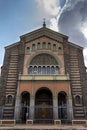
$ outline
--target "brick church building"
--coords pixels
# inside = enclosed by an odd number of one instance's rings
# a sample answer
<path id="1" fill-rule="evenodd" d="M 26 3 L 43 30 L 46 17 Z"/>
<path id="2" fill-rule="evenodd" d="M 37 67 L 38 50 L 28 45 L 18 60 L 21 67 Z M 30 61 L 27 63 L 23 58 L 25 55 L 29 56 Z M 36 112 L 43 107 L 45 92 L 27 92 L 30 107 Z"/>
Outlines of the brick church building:
<path id="1" fill-rule="evenodd" d="M 25 123 L 28 118 L 34 122 L 39 123 L 45 122 L 46 123 L 51 123 L 55 120 L 62 120 L 60 121 L 66 120 L 70 121 L 73 119 L 86 119 L 87 95 L 87 79 L 86 68 L 84 64 L 83 53 L 83 48 L 79 46 L 68 41 L 68 36 L 59 33 L 47 28 L 44 22 L 41 28 L 21 36 L 20 37 L 20 41 L 5 47 L 5 53 L 4 60 L 1 72 L 1 76 L 0 97 L 0 113 L 2 119 L 14 119 L 19 122 L 20 121 Z"/>

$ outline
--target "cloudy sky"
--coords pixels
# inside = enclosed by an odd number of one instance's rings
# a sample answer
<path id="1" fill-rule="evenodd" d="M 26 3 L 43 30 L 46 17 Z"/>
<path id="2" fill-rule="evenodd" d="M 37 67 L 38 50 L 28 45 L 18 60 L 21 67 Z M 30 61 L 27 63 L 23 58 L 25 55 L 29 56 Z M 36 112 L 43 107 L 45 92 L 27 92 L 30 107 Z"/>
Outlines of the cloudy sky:
<path id="1" fill-rule="evenodd" d="M 19 37 L 24 34 L 39 28 L 40 27 L 42 27 L 43 18 L 46 18 L 46 21 L 47 27 L 64 34 L 69 36 L 69 41 L 76 43 L 76 44 L 81 46 L 84 47 L 84 54 L 85 64 L 87 67 L 87 0 L 0 0 L 0 67 L 3 63 L 4 51 L 4 47 L 20 40 Z"/>

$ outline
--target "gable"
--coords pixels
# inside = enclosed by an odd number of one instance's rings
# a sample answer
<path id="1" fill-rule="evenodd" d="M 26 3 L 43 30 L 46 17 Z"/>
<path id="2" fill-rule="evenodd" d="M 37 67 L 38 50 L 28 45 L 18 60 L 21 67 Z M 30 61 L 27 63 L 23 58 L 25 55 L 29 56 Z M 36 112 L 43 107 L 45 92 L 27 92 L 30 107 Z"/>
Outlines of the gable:
<path id="1" fill-rule="evenodd" d="M 83 48 L 75 44 L 68 41 L 68 36 L 61 34 L 50 29 L 46 27 L 42 27 L 42 28 L 36 30 L 29 33 L 25 34 L 21 36 L 20 37 L 20 41 L 16 43 L 6 46 L 5 48 L 10 48 L 18 45 L 21 44 L 22 40 L 24 43 L 29 43 L 29 42 L 40 38 L 45 36 L 46 37 L 51 39 L 60 43 L 64 43 L 65 41 L 65 43 L 70 45 L 71 46 L 81 49 L 83 49 Z"/>
<path id="2" fill-rule="evenodd" d="M 68 36 L 66 36 L 54 31 L 45 27 L 43 27 L 39 29 L 29 33 L 21 36 L 21 37 L 19 38 L 24 39 L 25 42 L 28 42 L 38 38 L 41 37 L 45 36 L 57 41 L 62 42 L 63 42 L 68 40 Z"/>

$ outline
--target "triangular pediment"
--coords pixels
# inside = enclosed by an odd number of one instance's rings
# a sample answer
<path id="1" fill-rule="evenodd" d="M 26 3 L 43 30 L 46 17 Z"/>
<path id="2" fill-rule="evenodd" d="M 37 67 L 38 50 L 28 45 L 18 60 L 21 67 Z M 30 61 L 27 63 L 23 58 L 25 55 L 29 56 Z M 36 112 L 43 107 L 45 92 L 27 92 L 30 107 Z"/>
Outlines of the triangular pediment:
<path id="1" fill-rule="evenodd" d="M 43 27 L 41 28 L 36 30 L 21 36 L 20 39 L 21 37 L 21 41 L 23 38 L 25 42 L 28 42 L 38 38 L 41 37 L 45 36 L 60 42 L 68 41 L 68 36 L 66 36 L 54 31 L 45 27 Z"/>
<path id="2" fill-rule="evenodd" d="M 68 44 L 77 48 L 83 49 L 83 48 L 75 44 L 68 41 L 68 36 L 62 34 L 58 32 L 52 30 L 46 27 L 41 27 L 43 28 L 40 28 L 29 33 L 25 34 L 21 36 L 20 37 L 20 41 L 18 42 L 5 47 L 6 48 L 12 47 L 20 44 L 21 41 L 24 41 L 24 43 L 28 43 L 28 42 L 32 41 L 41 37 L 45 37 L 44 36 L 59 42 L 61 43 L 65 43 L 64 42 Z"/>

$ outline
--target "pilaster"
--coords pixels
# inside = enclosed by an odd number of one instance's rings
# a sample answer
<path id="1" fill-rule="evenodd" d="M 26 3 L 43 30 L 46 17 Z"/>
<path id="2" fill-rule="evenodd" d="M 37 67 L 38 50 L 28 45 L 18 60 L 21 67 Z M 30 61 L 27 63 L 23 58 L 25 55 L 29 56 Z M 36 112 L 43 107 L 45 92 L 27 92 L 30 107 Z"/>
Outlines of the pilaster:
<path id="1" fill-rule="evenodd" d="M 57 94 L 53 96 L 53 117 L 54 119 L 58 119 L 58 103 Z"/>
<path id="2" fill-rule="evenodd" d="M 34 108 L 35 100 L 34 95 L 30 95 L 30 109 L 29 114 L 30 112 L 29 116 L 30 114 L 29 119 L 33 120 L 34 118 L 34 112 L 35 106 Z"/>

